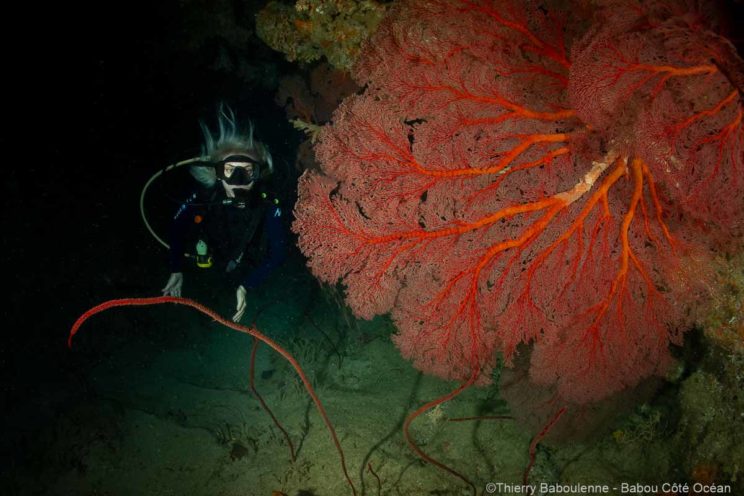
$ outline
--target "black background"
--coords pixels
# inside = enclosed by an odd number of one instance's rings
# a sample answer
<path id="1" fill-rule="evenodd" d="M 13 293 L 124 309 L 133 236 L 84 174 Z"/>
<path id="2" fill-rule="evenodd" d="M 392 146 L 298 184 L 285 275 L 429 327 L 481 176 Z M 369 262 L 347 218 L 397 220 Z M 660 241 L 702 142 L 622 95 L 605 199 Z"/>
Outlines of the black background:
<path id="1" fill-rule="evenodd" d="M 84 376 L 95 363 L 95 357 L 68 351 L 66 337 L 74 320 L 90 307 L 111 298 L 158 296 L 168 277 L 165 250 L 154 242 L 142 224 L 138 208 L 139 194 L 147 178 L 166 165 L 198 155 L 202 139 L 199 120 L 213 121 L 218 103 L 224 101 L 235 109 L 239 117 L 250 117 L 256 125 L 258 138 L 268 143 L 280 168 L 291 162 L 300 136 L 287 124 L 284 111 L 273 103 L 276 76 L 297 70 L 253 36 L 238 55 L 250 58 L 275 77 L 252 82 L 213 67 L 216 51 L 227 44 L 218 35 L 197 48 L 185 49 L 189 35 L 184 4 L 176 0 L 152 2 L 101 2 L 96 6 L 73 5 L 39 6 L 35 12 L 7 12 L 6 21 L 16 27 L 3 33 L 4 127 L 0 140 L 3 146 L 2 266 L 5 297 L 0 341 L 1 401 L 4 431 L 0 441 L 1 471 L 13 470 L 28 462 L 26 456 L 37 432 L 86 396 Z M 254 13 L 262 2 L 234 2 L 226 6 L 252 30 Z M 178 206 L 155 198 L 150 214 L 157 221 L 169 218 Z M 208 17 L 210 2 L 202 2 Z M 124 332 L 141 333 L 136 327 Z"/>

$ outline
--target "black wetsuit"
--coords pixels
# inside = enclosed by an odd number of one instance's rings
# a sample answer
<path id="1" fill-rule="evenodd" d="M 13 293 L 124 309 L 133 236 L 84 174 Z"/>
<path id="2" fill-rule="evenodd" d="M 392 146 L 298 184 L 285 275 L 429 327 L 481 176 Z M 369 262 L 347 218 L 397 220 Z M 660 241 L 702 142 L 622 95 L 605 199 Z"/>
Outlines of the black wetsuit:
<path id="1" fill-rule="evenodd" d="M 283 263 L 286 257 L 286 234 L 282 219 L 282 211 L 275 196 L 256 190 L 251 190 L 245 203 L 223 204 L 227 197 L 219 181 L 214 187 L 201 189 L 193 194 L 180 206 L 173 219 L 169 235 L 170 246 L 169 263 L 171 272 L 183 272 L 184 252 L 195 252 L 194 246 L 199 238 L 207 243 L 217 269 L 224 271 L 231 261 L 238 265 L 233 273 L 238 276 L 238 283 L 248 289 L 261 285 L 277 267 Z M 193 240 L 194 245 L 185 246 L 186 240 Z"/>

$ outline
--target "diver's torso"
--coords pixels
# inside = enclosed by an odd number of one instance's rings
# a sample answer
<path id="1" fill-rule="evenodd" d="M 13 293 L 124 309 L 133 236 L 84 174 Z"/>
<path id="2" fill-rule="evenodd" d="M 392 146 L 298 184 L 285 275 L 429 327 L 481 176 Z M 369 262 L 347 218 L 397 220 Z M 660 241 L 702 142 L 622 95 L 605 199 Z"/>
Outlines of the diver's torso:
<path id="1" fill-rule="evenodd" d="M 203 225 L 199 234 L 206 241 L 210 248 L 214 262 L 218 267 L 224 267 L 231 261 L 238 261 L 242 260 L 247 247 L 251 245 L 251 250 L 260 249 L 261 227 L 265 211 L 265 206 L 258 196 L 258 193 L 251 192 L 251 196 L 246 198 L 244 203 L 232 204 L 221 204 L 227 198 L 224 191 L 218 185 L 212 193 L 209 204 L 205 212 Z"/>

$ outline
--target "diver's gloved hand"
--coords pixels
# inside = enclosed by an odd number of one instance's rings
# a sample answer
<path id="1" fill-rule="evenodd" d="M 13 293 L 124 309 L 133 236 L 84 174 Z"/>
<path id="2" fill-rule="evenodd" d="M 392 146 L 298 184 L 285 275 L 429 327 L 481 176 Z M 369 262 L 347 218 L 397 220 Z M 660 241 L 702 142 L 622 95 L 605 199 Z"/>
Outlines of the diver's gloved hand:
<path id="1" fill-rule="evenodd" d="M 245 312 L 247 305 L 246 300 L 246 296 L 247 292 L 244 286 L 240 285 L 236 291 L 237 299 L 237 310 L 235 314 L 232 318 L 233 322 L 238 323 L 242 318 Z"/>
<path id="2" fill-rule="evenodd" d="M 164 296 L 181 297 L 183 282 L 183 272 L 171 273 L 168 281 L 166 285 L 162 290 Z"/>

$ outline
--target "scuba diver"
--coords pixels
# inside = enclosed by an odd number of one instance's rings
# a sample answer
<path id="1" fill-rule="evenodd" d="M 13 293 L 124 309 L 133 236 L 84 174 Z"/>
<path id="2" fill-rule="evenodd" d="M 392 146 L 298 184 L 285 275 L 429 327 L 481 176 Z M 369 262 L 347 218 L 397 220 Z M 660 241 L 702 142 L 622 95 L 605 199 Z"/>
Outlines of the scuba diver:
<path id="1" fill-rule="evenodd" d="M 236 285 L 236 311 L 231 320 L 238 323 L 246 310 L 248 291 L 261 285 L 286 258 L 286 237 L 278 198 L 269 191 L 267 179 L 273 169 L 271 154 L 264 144 L 254 139 L 252 123 L 245 133 L 238 129 L 234 113 L 227 106 L 220 106 L 218 114 L 218 132 L 214 135 L 206 124 L 200 123 L 205 138 L 201 158 L 189 161 L 189 171 L 199 187 L 181 204 L 172 220 L 169 233 L 169 258 L 170 276 L 162 292 L 164 296 L 181 296 L 184 278 L 183 267 L 187 256 L 194 258 L 197 266 L 204 269 L 213 267 L 225 273 L 229 281 Z M 194 254 L 186 255 L 186 242 L 189 238 L 195 240 Z"/>

